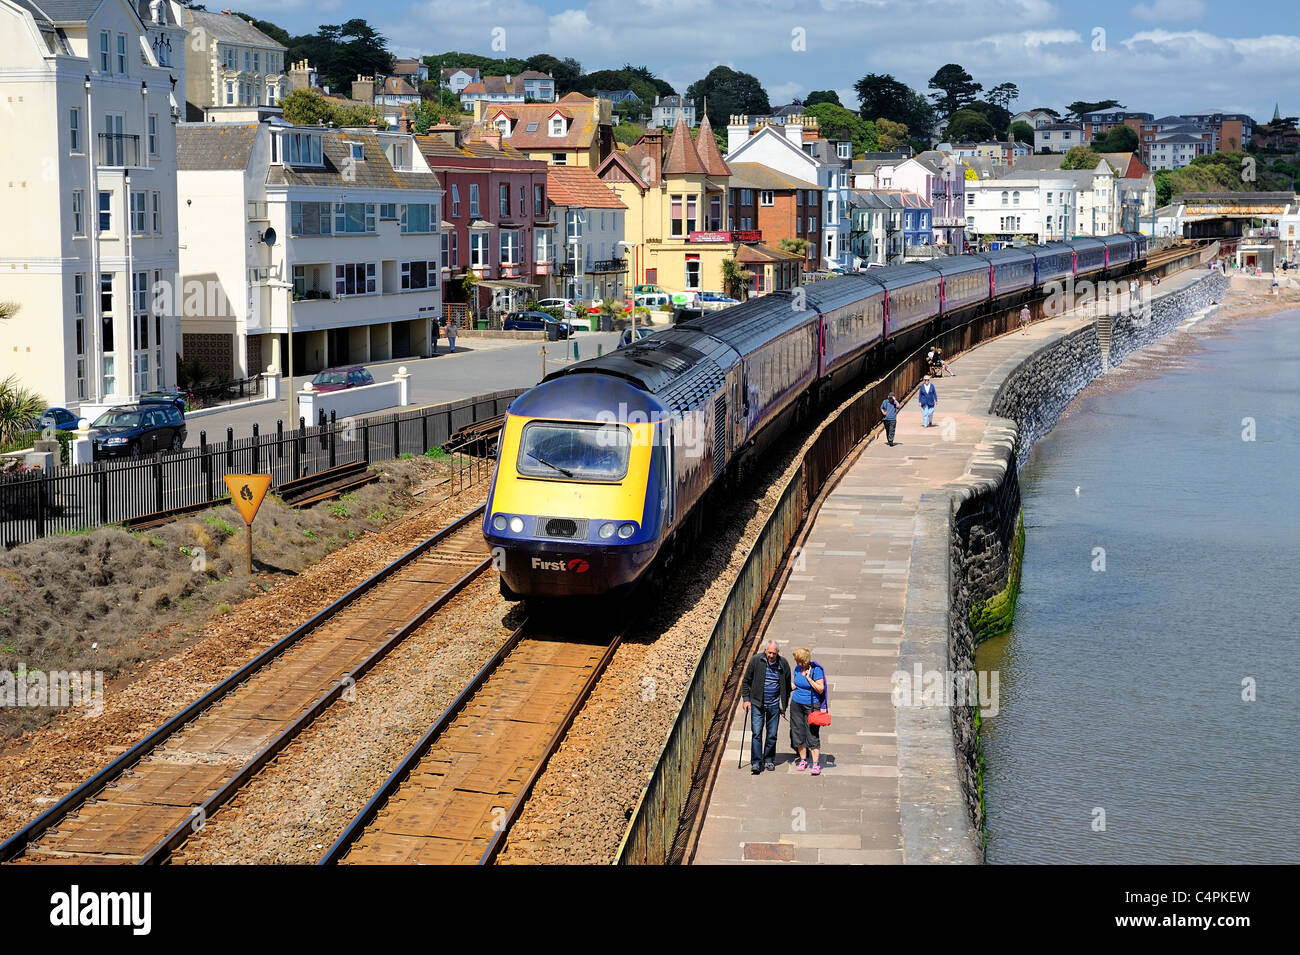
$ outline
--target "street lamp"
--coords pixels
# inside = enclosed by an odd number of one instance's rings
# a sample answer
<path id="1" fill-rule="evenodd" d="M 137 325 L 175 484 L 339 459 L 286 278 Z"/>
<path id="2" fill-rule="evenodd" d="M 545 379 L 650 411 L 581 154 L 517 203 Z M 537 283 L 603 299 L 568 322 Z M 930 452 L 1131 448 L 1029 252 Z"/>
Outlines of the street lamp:
<path id="1" fill-rule="evenodd" d="M 616 242 L 616 246 L 626 247 L 632 250 L 632 254 L 635 258 L 637 243 L 624 240 L 620 240 Z M 636 327 L 636 308 L 634 298 L 632 296 L 632 320 L 634 331 Z M 634 270 L 636 267 L 635 260 L 634 262 Z M 626 286 L 624 292 L 626 295 Z"/>

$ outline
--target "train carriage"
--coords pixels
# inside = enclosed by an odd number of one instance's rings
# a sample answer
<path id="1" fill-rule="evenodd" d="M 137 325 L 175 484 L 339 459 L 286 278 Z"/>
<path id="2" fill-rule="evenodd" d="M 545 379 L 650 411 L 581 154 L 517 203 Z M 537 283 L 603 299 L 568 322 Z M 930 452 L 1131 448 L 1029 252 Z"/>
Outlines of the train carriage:
<path id="1" fill-rule="evenodd" d="M 992 295 L 994 299 L 1020 295 L 1033 288 L 1035 283 L 1034 270 L 1035 256 L 1025 248 L 1012 248 L 987 253 L 983 256 L 990 262 L 992 269 Z"/>
<path id="2" fill-rule="evenodd" d="M 819 363 L 818 374 L 824 389 L 836 390 L 848 380 L 868 371 L 873 348 L 882 339 L 884 332 L 885 288 L 864 275 L 846 275 L 814 283 L 803 288 L 806 306 L 815 309 L 820 319 Z"/>
<path id="3" fill-rule="evenodd" d="M 1106 264 L 1107 273 L 1113 276 L 1125 273 L 1129 270 L 1136 257 L 1132 235 L 1123 234 L 1104 237 L 1101 241 L 1107 249 Z"/>
<path id="4" fill-rule="evenodd" d="M 1106 268 L 1106 246 L 1101 240 L 1092 238 L 1072 239 L 1068 244 L 1072 246 L 1075 252 L 1075 277 L 1095 276 Z"/>
<path id="5" fill-rule="evenodd" d="M 865 277 L 885 288 L 885 338 L 887 345 L 894 349 L 906 349 L 921 342 L 930 326 L 940 313 L 940 291 L 941 279 L 938 273 L 920 264 L 910 263 L 873 270 Z"/>
<path id="6" fill-rule="evenodd" d="M 1050 242 L 1028 247 L 1028 251 L 1035 257 L 1035 284 L 1040 287 L 1053 283 L 1063 282 L 1074 275 L 1074 248 L 1063 242 Z"/>
<path id="7" fill-rule="evenodd" d="M 988 303 L 992 295 L 991 264 L 986 256 L 974 254 L 970 255 L 944 257 L 921 263 L 924 267 L 939 273 L 941 277 L 940 304 L 940 314 L 946 317 L 968 309 Z"/>

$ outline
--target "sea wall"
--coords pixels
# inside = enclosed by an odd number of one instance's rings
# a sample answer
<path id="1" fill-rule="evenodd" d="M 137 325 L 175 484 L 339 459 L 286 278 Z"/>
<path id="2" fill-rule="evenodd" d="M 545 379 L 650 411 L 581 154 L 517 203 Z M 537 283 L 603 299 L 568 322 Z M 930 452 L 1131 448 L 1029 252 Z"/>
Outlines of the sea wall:
<path id="1" fill-rule="evenodd" d="M 899 670 L 908 674 L 917 666 L 929 670 L 946 643 L 948 669 L 956 686 L 980 686 L 973 673 L 975 639 L 970 622 L 971 608 L 1006 588 L 1020 506 L 1019 471 L 1037 441 L 1050 432 L 1072 400 L 1107 367 L 1118 365 L 1135 350 L 1163 338 L 1198 310 L 1220 300 L 1228 288 L 1225 276 L 1209 270 L 1201 280 L 1155 298 L 1142 313 L 1113 318 L 1106 352 L 1095 322 L 1077 326 L 1010 358 L 990 374 L 976 392 L 971 409 L 988 408 L 982 440 L 976 445 L 967 474 L 959 481 L 923 494 L 914 539 L 910 581 L 947 579 L 947 587 L 909 587 Z M 909 862 L 978 861 L 982 856 L 984 819 L 980 793 L 977 707 L 958 695 L 948 708 L 908 706 L 898 708 L 900 791 L 905 856 Z M 938 751 L 945 735 L 949 754 Z M 965 819 L 957 822 L 958 805 Z"/>

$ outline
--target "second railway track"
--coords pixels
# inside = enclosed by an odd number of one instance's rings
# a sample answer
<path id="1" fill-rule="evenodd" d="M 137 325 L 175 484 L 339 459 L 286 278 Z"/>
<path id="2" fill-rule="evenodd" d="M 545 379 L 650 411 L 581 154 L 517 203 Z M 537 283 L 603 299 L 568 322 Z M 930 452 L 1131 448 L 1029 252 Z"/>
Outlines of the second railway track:
<path id="1" fill-rule="evenodd" d="M 0 845 L 0 862 L 39 863 L 162 863 L 279 752 L 370 669 L 492 563 L 478 523 L 484 509 L 480 505 L 402 556 L 312 617 L 182 711 Z"/>

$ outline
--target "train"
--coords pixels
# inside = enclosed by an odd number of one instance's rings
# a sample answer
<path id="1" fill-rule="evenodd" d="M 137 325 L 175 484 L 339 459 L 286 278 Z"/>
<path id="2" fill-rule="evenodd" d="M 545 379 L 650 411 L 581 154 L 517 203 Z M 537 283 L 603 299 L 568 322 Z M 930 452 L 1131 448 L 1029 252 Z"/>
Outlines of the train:
<path id="1" fill-rule="evenodd" d="M 499 437 L 497 459 L 483 517 L 483 533 L 499 568 L 502 593 L 509 599 L 616 597 L 667 571 L 698 535 L 708 501 L 801 416 L 817 410 L 850 383 L 863 380 L 941 332 L 994 309 L 1014 308 L 1067 279 L 1115 279 L 1141 268 L 1148 255 L 1148 238 L 1134 232 L 874 268 L 764 295 L 721 311 L 701 313 L 627 347 L 559 369 L 510 403 Z"/>

